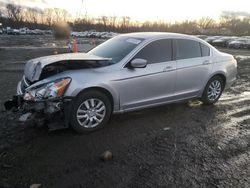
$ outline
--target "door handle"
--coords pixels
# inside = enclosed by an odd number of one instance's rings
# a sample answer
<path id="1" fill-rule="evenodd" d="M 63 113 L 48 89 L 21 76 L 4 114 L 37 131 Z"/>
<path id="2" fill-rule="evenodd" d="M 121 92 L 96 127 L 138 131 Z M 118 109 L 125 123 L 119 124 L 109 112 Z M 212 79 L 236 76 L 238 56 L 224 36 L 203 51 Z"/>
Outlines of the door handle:
<path id="1" fill-rule="evenodd" d="M 206 65 L 208 65 L 212 63 L 210 60 L 206 60 L 201 64 Z"/>
<path id="2" fill-rule="evenodd" d="M 164 68 L 163 71 L 165 72 L 172 71 L 173 70 L 173 66 L 168 66 Z"/>

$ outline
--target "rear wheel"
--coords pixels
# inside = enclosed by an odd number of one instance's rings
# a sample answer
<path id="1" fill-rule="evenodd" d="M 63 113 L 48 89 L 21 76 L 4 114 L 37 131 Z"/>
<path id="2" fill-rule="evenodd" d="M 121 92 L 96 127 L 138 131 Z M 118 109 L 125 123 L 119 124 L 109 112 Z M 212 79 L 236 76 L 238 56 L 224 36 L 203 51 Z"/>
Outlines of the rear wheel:
<path id="1" fill-rule="evenodd" d="M 105 125 L 109 119 L 111 114 L 111 104 L 109 98 L 104 94 L 98 91 L 88 91 L 79 95 L 74 102 L 73 107 L 71 121 L 71 125 L 73 129 L 80 133 L 89 132 L 99 129 Z"/>
<path id="2" fill-rule="evenodd" d="M 224 88 L 224 84 L 223 79 L 219 76 L 213 76 L 208 82 L 203 93 L 201 100 L 204 104 L 213 104 L 217 102 L 221 95 Z"/>

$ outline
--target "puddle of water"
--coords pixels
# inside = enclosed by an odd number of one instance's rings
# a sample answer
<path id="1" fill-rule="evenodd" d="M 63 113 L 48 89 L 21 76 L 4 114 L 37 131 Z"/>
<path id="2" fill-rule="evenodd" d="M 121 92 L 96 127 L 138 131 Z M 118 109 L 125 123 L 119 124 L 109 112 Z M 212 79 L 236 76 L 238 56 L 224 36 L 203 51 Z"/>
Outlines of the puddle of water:
<path id="1" fill-rule="evenodd" d="M 217 143 L 222 148 L 220 149 L 225 149 L 230 142 L 234 140 L 239 140 L 241 136 L 246 136 L 250 135 L 250 129 L 246 129 L 242 130 L 238 127 L 242 124 L 246 125 L 245 124 L 244 121 L 249 121 L 250 119 L 250 114 L 246 111 L 249 111 L 250 107 L 249 103 L 245 102 L 240 106 L 236 104 L 243 101 L 249 101 L 250 99 L 250 91 L 246 91 L 238 95 L 234 95 L 226 94 L 222 96 L 220 102 L 219 100 L 219 105 L 222 106 L 228 104 L 236 108 L 229 110 L 228 109 L 224 115 L 223 113 L 221 117 L 225 119 L 222 124 L 219 125 L 212 128 L 212 133 L 210 134 L 215 134 L 218 139 Z M 243 114 L 238 116 L 233 115 L 238 113 L 242 113 Z M 245 114 L 244 111 L 245 111 L 247 112 Z"/>
<path id="2" fill-rule="evenodd" d="M 232 104 L 244 101 L 250 100 L 250 91 L 246 91 L 236 96 L 234 95 L 230 95 L 222 96 L 220 100 L 219 99 L 219 104 Z"/>
<path id="3" fill-rule="evenodd" d="M 250 91 L 247 91 L 243 92 L 243 95 L 248 96 L 250 96 Z"/>
<path id="4" fill-rule="evenodd" d="M 164 127 L 163 130 L 166 131 L 172 129 L 169 127 Z"/>
<path id="5" fill-rule="evenodd" d="M 201 105 L 203 103 L 197 100 L 191 100 L 193 101 L 188 101 L 188 103 L 187 103 L 189 107 L 197 107 Z"/>
<path id="6" fill-rule="evenodd" d="M 250 56 L 236 55 L 235 58 L 239 61 L 244 61 L 249 60 L 250 62 Z"/>
<path id="7" fill-rule="evenodd" d="M 224 105 L 231 104 L 229 105 L 240 103 L 238 102 L 249 101 L 250 99 L 250 98 L 238 98 L 240 99 L 235 99 L 228 101 L 223 101 L 219 102 L 220 105 Z"/>
<path id="8" fill-rule="evenodd" d="M 241 107 L 237 109 L 235 109 L 231 111 L 229 111 L 226 115 L 230 116 L 233 115 L 237 113 L 243 112 L 249 110 L 250 110 L 250 106 L 246 105 L 248 106 Z"/>

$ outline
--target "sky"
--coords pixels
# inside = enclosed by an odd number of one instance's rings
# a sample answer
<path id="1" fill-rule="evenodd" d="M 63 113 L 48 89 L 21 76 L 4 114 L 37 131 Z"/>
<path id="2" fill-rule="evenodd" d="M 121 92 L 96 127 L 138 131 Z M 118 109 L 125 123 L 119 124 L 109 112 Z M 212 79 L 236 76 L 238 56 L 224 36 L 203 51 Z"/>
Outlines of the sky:
<path id="1" fill-rule="evenodd" d="M 216 19 L 218 19 L 223 11 L 233 11 L 246 12 L 250 13 L 250 0 L 182 0 L 70 0 L 4 0 L 0 0 L 0 2 L 4 2 L 6 3 L 10 2 L 31 7 L 48 8 L 56 7 L 65 9 L 69 11 L 73 17 L 77 17 L 79 14 L 79 12 L 88 14 L 96 17 L 105 15 L 106 16 L 129 16 L 132 20 L 139 21 L 143 21 L 147 20 L 154 21 L 156 20 L 173 21 L 192 20 L 201 18 L 202 17 L 210 17 Z"/>

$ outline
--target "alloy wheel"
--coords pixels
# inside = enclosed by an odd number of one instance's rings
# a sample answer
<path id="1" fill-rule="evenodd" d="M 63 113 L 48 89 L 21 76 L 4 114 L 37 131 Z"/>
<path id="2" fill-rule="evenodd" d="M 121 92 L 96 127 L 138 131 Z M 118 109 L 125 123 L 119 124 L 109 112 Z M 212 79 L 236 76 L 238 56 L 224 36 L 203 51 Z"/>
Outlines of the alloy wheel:
<path id="1" fill-rule="evenodd" d="M 210 101 L 215 101 L 220 95 L 222 90 L 222 86 L 220 82 L 221 81 L 215 80 L 211 82 L 208 88 L 207 92 L 207 96 Z"/>
<path id="2" fill-rule="evenodd" d="M 82 126 L 86 128 L 93 128 L 99 125 L 103 120 L 106 114 L 106 107 L 104 103 L 99 99 L 95 98 L 91 98 L 86 100 L 78 107 L 76 115 L 78 123 Z"/>

